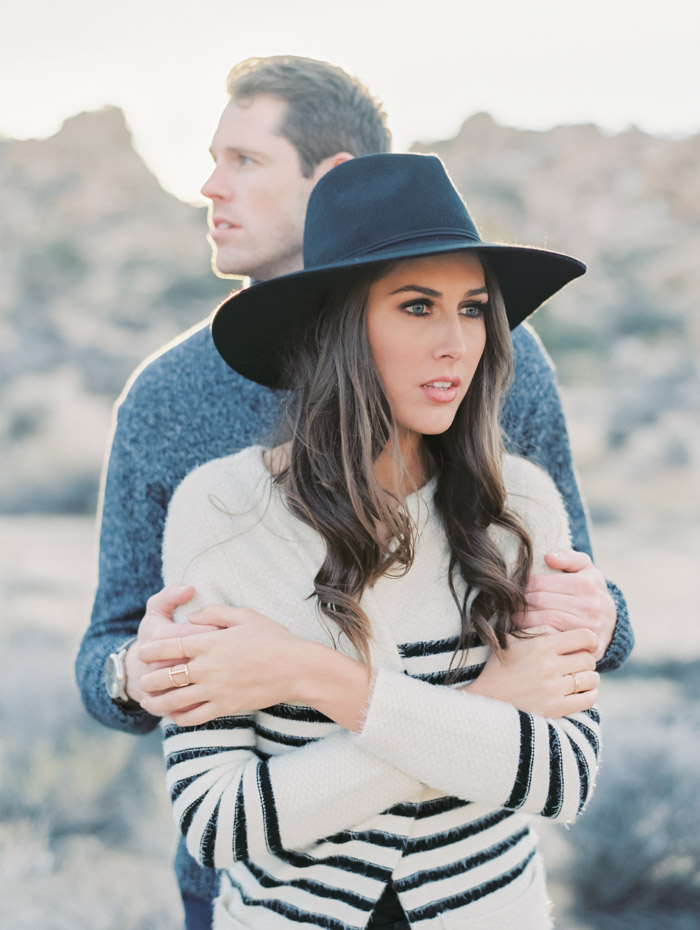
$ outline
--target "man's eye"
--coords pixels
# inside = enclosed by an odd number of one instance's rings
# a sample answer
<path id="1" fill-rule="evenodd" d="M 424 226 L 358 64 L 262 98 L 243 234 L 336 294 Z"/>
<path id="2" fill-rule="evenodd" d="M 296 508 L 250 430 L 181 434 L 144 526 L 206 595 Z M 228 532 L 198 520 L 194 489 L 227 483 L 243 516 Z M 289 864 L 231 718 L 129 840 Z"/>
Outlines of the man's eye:
<path id="1" fill-rule="evenodd" d="M 253 159 L 249 156 L 243 154 L 239 154 L 238 159 L 240 165 L 244 166 L 253 163 Z"/>

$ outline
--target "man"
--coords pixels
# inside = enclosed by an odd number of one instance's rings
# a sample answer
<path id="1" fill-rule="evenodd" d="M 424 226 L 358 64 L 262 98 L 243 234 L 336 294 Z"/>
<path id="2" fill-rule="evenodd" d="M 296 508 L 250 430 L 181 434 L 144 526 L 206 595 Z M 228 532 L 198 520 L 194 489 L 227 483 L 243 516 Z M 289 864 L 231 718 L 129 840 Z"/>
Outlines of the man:
<path id="1" fill-rule="evenodd" d="M 187 600 L 187 592 L 168 589 L 151 597 L 161 587 L 160 550 L 167 505 L 178 482 L 197 465 L 261 440 L 276 418 L 277 402 L 274 393 L 242 379 L 226 366 L 215 351 L 206 322 L 141 366 L 120 399 L 102 499 L 99 581 L 91 621 L 76 662 L 77 676 L 86 708 L 102 723 L 128 732 L 145 734 L 159 721 L 139 708 L 139 678 L 151 669 L 138 659 L 141 644 L 192 631 L 171 623 L 172 608 Z M 201 190 L 210 201 L 209 224 L 216 274 L 239 274 L 264 279 L 301 269 L 303 224 L 309 194 L 322 174 L 350 157 L 389 150 L 390 138 L 382 110 L 359 83 L 339 69 L 324 63 L 292 57 L 245 61 L 234 68 L 228 79 L 229 99 L 210 147 L 215 169 Z M 584 513 L 572 469 L 566 429 L 551 368 L 532 333 L 520 326 L 514 334 L 517 378 L 502 417 L 511 448 L 542 464 L 557 482 L 568 508 L 576 551 L 551 555 L 550 564 L 566 574 L 533 578 L 524 626 L 548 623 L 558 628 L 590 626 L 599 637 L 599 670 L 618 666 L 628 654 L 632 641 L 623 596 L 592 565 Z M 216 875 L 198 867 L 180 844 L 176 865 L 189 929 L 209 926 Z"/>

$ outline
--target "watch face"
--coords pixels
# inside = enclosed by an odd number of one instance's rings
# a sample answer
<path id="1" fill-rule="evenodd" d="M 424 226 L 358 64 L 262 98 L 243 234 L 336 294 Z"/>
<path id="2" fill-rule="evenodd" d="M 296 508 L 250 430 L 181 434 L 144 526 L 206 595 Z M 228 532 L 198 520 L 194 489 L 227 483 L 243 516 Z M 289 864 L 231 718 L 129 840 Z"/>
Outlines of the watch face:
<path id="1" fill-rule="evenodd" d="M 123 681 L 123 672 L 121 662 L 116 654 L 111 654 L 107 659 L 105 665 L 105 683 L 106 689 L 110 697 L 114 700 L 120 697 Z"/>

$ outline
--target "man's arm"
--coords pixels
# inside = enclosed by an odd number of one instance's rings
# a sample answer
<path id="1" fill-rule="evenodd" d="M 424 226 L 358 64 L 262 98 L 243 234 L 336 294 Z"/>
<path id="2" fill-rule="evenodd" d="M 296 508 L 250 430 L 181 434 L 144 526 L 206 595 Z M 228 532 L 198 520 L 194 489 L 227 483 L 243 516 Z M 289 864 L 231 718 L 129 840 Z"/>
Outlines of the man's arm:
<path id="1" fill-rule="evenodd" d="M 521 455 L 542 466 L 552 477 L 564 501 L 569 518 L 573 548 L 593 558 L 585 510 L 574 472 L 568 433 L 552 365 L 536 335 L 527 326 L 521 325 L 513 333 L 515 380 L 507 396 L 502 417 L 502 423 L 509 451 Z M 631 652 L 634 640 L 624 595 L 612 582 L 606 582 L 595 567 L 591 566 L 590 576 L 596 578 L 596 584 L 600 587 L 601 625 L 596 631 L 607 647 L 597 669 L 605 671 L 619 667 Z M 577 577 L 581 569 L 570 567 L 565 581 L 572 596 L 577 597 L 582 586 L 586 588 L 589 579 Z M 549 575 L 532 579 L 541 594 L 560 594 L 546 587 L 550 579 L 562 576 Z M 546 622 L 558 627 L 551 618 L 532 618 L 536 626 Z M 586 625 L 586 615 L 579 614 L 575 625 Z M 611 630 L 613 604 L 615 613 L 615 623 Z M 611 618 L 606 625 L 606 610 Z"/>
<path id="2" fill-rule="evenodd" d="M 76 662 L 76 677 L 86 709 L 100 722 L 110 727 L 132 733 L 147 733 L 154 729 L 159 720 L 137 707 L 128 709 L 110 699 L 104 684 L 104 669 L 106 658 L 128 640 L 137 635 L 148 597 L 161 588 L 160 551 L 169 492 L 148 473 L 149 463 L 157 459 L 157 448 L 148 454 L 147 446 L 150 436 L 144 435 L 148 422 L 142 422 L 134 410 L 134 400 L 128 393 L 117 409 L 112 442 L 102 488 L 98 573 L 98 584 L 89 627 L 81 643 Z"/>

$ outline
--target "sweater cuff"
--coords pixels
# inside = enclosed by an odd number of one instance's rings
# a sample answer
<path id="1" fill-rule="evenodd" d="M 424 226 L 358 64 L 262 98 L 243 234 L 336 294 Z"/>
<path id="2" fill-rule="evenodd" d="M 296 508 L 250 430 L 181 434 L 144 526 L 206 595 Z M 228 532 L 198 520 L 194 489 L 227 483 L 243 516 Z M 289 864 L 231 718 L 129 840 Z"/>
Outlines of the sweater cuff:
<path id="1" fill-rule="evenodd" d="M 618 587 L 612 581 L 606 581 L 608 590 L 616 605 L 616 623 L 611 640 L 604 655 L 597 664 L 597 671 L 602 672 L 615 670 L 623 664 L 631 653 L 635 643 L 634 634 L 630 623 L 627 605 L 624 596 Z"/>

